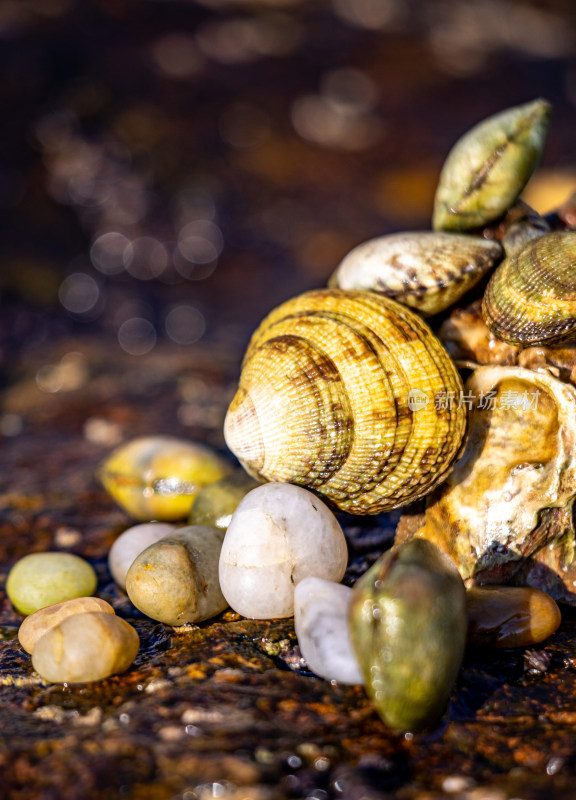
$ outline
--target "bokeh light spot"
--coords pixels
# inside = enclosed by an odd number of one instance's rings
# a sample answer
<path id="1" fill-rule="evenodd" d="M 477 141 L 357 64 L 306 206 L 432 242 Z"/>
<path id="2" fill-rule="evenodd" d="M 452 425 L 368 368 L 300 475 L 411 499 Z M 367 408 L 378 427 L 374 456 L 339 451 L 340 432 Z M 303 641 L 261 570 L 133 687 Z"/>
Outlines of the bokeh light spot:
<path id="1" fill-rule="evenodd" d="M 195 343 L 204 335 L 206 325 L 203 314 L 195 307 L 183 304 L 174 307 L 169 311 L 166 317 L 165 324 L 166 331 L 169 337 L 177 344 L 184 345 Z"/>
<path id="2" fill-rule="evenodd" d="M 130 241 L 126 236 L 119 232 L 111 231 L 100 236 L 94 241 L 90 250 L 90 257 L 94 267 L 104 274 L 111 275 L 121 273 L 124 269 L 124 254 Z"/>
<path id="3" fill-rule="evenodd" d="M 168 257 L 165 246 L 158 240 L 152 237 L 145 236 L 134 240 L 127 245 L 123 253 L 125 270 L 138 280 L 151 280 L 160 276 L 166 268 L 168 264 Z"/>
<path id="4" fill-rule="evenodd" d="M 123 322 L 118 331 L 118 341 L 123 350 L 130 355 L 144 355 L 152 350 L 156 343 L 157 338 L 156 331 L 151 322 L 143 318 L 138 317 L 134 317 Z"/>
<path id="5" fill-rule="evenodd" d="M 155 62 L 160 71 L 171 78 L 182 79 L 187 79 L 195 75 L 201 67 L 202 58 L 198 52 L 194 39 L 190 36 L 175 33 L 164 36 L 153 43 L 151 50 Z"/>
<path id="6" fill-rule="evenodd" d="M 82 273 L 73 273 L 64 279 L 59 289 L 59 297 L 60 301 L 66 310 L 75 314 L 84 314 L 91 311 L 96 305 L 100 297 L 100 289 L 95 279 L 89 275 Z"/>

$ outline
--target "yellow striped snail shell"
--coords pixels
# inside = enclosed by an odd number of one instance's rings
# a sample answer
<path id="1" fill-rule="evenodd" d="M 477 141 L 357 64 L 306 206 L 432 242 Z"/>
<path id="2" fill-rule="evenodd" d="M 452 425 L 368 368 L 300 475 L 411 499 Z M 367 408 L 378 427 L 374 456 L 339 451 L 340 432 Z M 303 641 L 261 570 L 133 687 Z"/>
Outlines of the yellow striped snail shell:
<path id="1" fill-rule="evenodd" d="M 485 292 L 482 313 L 487 326 L 502 341 L 523 346 L 560 342 L 576 338 L 576 278 L 574 274 L 574 263 L 576 259 L 576 232 L 552 232 L 530 241 L 519 251 L 506 258 L 495 271 Z"/>
<path id="2" fill-rule="evenodd" d="M 225 429 L 226 443 L 251 475 L 259 480 L 292 482 L 316 491 L 339 508 L 356 514 L 373 514 L 408 503 L 428 493 L 446 477 L 456 456 L 465 430 L 467 412 L 456 403 L 444 408 L 447 396 L 458 397 L 462 385 L 456 368 L 436 337 L 418 315 L 394 301 L 371 292 L 330 289 L 309 292 L 288 301 L 272 312 L 254 333 L 245 356 L 239 387 L 226 416 Z"/>

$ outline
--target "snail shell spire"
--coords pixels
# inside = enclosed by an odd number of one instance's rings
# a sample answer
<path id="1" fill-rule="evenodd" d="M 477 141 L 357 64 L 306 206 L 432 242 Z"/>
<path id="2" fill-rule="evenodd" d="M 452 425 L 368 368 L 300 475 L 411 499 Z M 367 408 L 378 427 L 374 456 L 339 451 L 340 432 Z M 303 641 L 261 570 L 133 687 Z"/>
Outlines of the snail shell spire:
<path id="1" fill-rule="evenodd" d="M 394 301 L 370 292 L 335 290 L 310 291 L 281 305 L 266 318 L 254 334 L 245 355 L 239 388 L 228 412 L 224 428 L 226 442 L 250 474 L 262 480 L 292 482 L 316 491 L 341 509 L 356 513 L 375 513 L 408 503 L 427 493 L 447 475 L 458 451 L 466 425 L 466 411 L 455 402 L 447 403 L 446 398 L 458 398 L 462 385 L 450 357 L 419 316 Z"/>

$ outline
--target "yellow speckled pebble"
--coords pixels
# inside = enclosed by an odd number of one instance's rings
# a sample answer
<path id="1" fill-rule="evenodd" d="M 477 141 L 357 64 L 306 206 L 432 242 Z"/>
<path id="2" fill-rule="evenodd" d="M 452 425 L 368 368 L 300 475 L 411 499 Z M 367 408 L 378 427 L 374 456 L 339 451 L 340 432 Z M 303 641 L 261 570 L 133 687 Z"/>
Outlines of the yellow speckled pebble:
<path id="1" fill-rule="evenodd" d="M 94 597 L 80 597 L 57 603 L 40 609 L 26 618 L 23 622 L 18 632 L 18 638 L 22 646 L 28 653 L 32 654 L 38 640 L 50 630 L 58 625 L 65 619 L 76 614 L 94 612 L 99 612 L 111 614 L 115 613 L 111 605 L 102 599 Z"/>
<path id="2" fill-rule="evenodd" d="M 222 478 L 230 472 L 230 467 L 219 455 L 204 445 L 167 436 L 152 436 L 134 439 L 118 447 L 106 458 L 99 471 L 100 480 L 108 492 L 128 514 L 140 521 L 169 521 L 187 518 L 199 488 Z"/>
<path id="3" fill-rule="evenodd" d="M 42 637 L 36 644 L 32 658 L 33 667 L 44 680 L 53 683 L 86 683 L 102 680 L 112 675 L 124 672 L 132 663 L 139 649 L 139 637 L 134 628 L 122 619 L 112 614 L 99 612 L 77 614 L 68 617 Z"/>

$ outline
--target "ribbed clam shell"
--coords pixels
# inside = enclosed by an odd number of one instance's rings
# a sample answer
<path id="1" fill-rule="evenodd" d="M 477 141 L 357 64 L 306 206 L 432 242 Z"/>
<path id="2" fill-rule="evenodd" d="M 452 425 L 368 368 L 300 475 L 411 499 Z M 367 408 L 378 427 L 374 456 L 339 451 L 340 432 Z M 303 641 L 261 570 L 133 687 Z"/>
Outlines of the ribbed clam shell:
<path id="1" fill-rule="evenodd" d="M 486 291 L 482 309 L 485 322 L 492 332 L 503 341 L 524 346 L 565 341 L 576 337 L 576 232 L 553 232 L 531 241 L 518 252 L 504 260 L 492 277 Z"/>
<path id="2" fill-rule="evenodd" d="M 538 99 L 529 103 L 508 109 L 484 120 L 470 130 L 454 145 L 447 158 L 441 173 L 434 204 L 433 226 L 435 230 L 468 230 L 485 225 L 501 216 L 517 199 L 530 177 L 541 155 L 545 142 L 551 107 L 547 101 Z"/>
<path id="3" fill-rule="evenodd" d="M 262 480 L 293 482 L 313 489 L 343 509 L 355 513 L 374 513 L 402 505 L 426 494 L 441 481 L 452 465 L 464 433 L 466 416 L 463 408 L 435 408 L 450 393 L 458 398 L 461 386 L 457 370 L 437 339 L 418 315 L 392 300 L 370 292 L 334 290 L 311 291 L 285 303 L 269 315 L 254 334 L 244 359 L 240 384 L 225 421 L 226 442 L 250 474 Z M 419 390 L 429 397 L 418 410 L 410 409 L 409 390 Z"/>
<path id="4" fill-rule="evenodd" d="M 424 232 L 409 232 L 389 235 L 370 240 L 357 246 L 343 260 L 330 278 L 329 286 L 352 290 L 372 290 L 392 298 L 417 310 L 425 316 L 436 314 L 452 305 L 480 279 L 502 256 L 502 248 L 497 242 L 463 234 Z"/>

